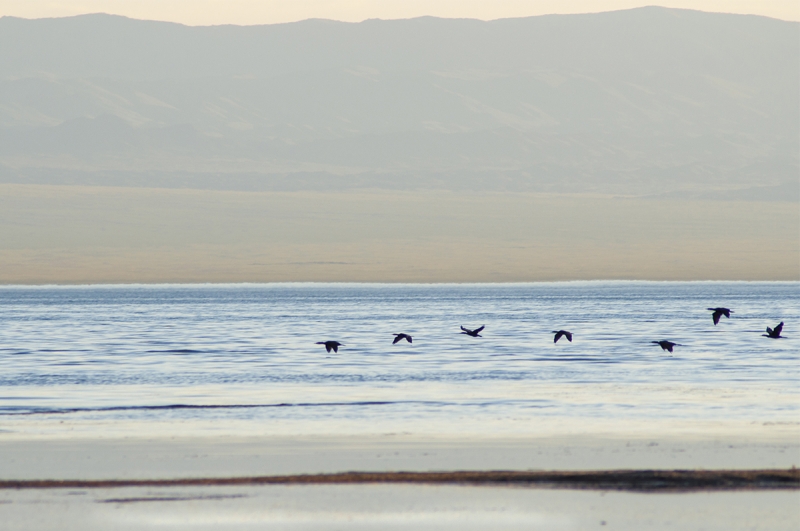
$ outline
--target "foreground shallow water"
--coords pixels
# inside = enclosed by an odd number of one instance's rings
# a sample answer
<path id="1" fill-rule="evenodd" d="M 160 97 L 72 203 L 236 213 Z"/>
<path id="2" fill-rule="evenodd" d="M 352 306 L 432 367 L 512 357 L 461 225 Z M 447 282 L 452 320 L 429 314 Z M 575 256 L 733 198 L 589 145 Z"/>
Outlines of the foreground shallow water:
<path id="1" fill-rule="evenodd" d="M 9 490 L 0 492 L 0 513 L 9 529 L 27 530 L 184 529 L 227 529 L 336 530 L 345 529 L 382 530 L 487 529 L 588 530 L 677 530 L 696 529 L 728 531 L 741 530 L 796 530 L 798 495 L 796 491 L 762 492 L 722 492 L 691 494 L 637 494 L 633 493 L 454 486 L 382 485 L 339 486 L 160 488 Z"/>

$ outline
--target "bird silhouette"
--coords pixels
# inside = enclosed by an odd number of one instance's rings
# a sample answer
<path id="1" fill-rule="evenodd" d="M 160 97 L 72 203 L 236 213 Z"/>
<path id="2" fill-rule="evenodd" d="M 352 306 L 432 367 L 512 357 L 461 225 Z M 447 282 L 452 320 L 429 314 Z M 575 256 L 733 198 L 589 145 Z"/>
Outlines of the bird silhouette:
<path id="1" fill-rule="evenodd" d="M 663 349 L 661 350 L 667 351 L 671 353 L 673 352 L 673 347 L 676 346 L 684 346 L 679 344 L 665 340 L 660 340 L 662 341 L 652 341 L 653 344 L 657 344 Z"/>
<path id="2" fill-rule="evenodd" d="M 474 330 L 470 330 L 466 328 L 462 325 L 461 328 L 462 332 L 460 333 L 468 335 L 472 337 L 483 337 L 479 334 L 485 327 L 485 325 L 481 326 L 481 327 Z"/>
<path id="3" fill-rule="evenodd" d="M 336 341 L 325 341 L 323 342 L 316 342 L 316 344 L 324 345 L 326 349 L 326 350 L 329 354 L 332 350 L 333 351 L 338 353 L 338 348 L 339 346 L 343 346 L 344 345 Z"/>
<path id="4" fill-rule="evenodd" d="M 396 337 L 393 341 L 393 345 L 400 341 L 404 339 L 409 343 L 412 343 L 412 338 L 410 335 L 403 333 L 399 333 L 401 334 L 392 334 Z"/>
<path id="5" fill-rule="evenodd" d="M 552 331 L 555 335 L 554 339 L 554 343 L 557 343 L 559 339 L 563 336 L 564 337 L 570 342 L 572 342 L 572 333 L 568 331 L 562 330 L 558 330 L 560 331 Z"/>
<path id="6" fill-rule="evenodd" d="M 774 339 L 785 337 L 781 335 L 782 329 L 785 323 L 781 322 L 773 329 L 769 327 L 766 328 L 766 334 L 762 334 L 762 336 L 772 338 L 776 338 Z"/>
<path id="7" fill-rule="evenodd" d="M 723 315 L 727 318 L 730 318 L 730 313 L 734 313 L 730 309 L 726 308 L 718 307 L 716 308 L 707 308 L 708 310 L 713 312 L 712 317 L 715 326 L 717 325 L 722 315 Z"/>

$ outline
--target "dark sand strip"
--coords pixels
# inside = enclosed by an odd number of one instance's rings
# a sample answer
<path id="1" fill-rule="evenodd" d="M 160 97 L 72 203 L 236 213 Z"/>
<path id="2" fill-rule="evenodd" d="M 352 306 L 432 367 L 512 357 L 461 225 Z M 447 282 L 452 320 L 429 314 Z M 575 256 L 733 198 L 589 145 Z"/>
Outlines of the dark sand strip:
<path id="1" fill-rule="evenodd" d="M 348 472 L 344 473 L 246 477 L 131 480 L 0 480 L 0 489 L 100 488 L 139 487 L 233 486 L 256 485 L 319 485 L 342 484 L 395 483 L 434 485 L 457 484 L 479 486 L 512 486 L 542 488 L 659 492 L 800 489 L 800 468 L 786 469 L 736 470 L 653 470 L 568 471 L 470 471 L 448 472 Z"/>

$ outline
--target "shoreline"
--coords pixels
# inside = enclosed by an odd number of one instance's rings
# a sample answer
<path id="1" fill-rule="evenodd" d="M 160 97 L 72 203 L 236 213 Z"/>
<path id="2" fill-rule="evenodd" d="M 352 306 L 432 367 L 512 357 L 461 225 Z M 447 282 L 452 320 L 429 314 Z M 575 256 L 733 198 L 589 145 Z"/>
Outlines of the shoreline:
<path id="1" fill-rule="evenodd" d="M 547 489 L 593 490 L 643 492 L 693 492 L 775 490 L 800 490 L 800 469 L 793 467 L 788 469 L 736 470 L 614 470 L 580 471 L 462 471 L 440 472 L 350 472 L 331 474 L 306 474 L 275 476 L 189 478 L 171 479 L 83 480 L 0 480 L 0 490 L 77 488 L 84 489 L 136 487 L 211 487 L 234 486 L 288 485 L 416 484 L 429 485 L 455 485 L 501 487 L 518 487 Z"/>
<path id="2" fill-rule="evenodd" d="M 716 434 L 672 436 L 661 434 L 630 434 L 613 437 L 585 433 L 556 436 L 480 438 L 470 437 L 438 437 L 418 435 L 351 436 L 237 437 L 233 436 L 187 437 L 37 439 L 0 439 L 0 482 L 81 481 L 89 484 L 160 481 L 254 481 L 240 478 L 333 478 L 357 472 L 370 481 L 385 477 L 397 482 L 401 476 L 389 476 L 400 472 L 426 474 L 452 473 L 481 475 L 491 471 L 513 474 L 547 473 L 578 474 L 647 471 L 652 474 L 669 474 L 678 471 L 697 471 L 699 477 L 705 474 L 747 474 L 756 471 L 788 471 L 800 467 L 800 442 L 794 429 L 750 435 Z M 446 482 L 455 479 L 429 475 L 424 477 Z"/>

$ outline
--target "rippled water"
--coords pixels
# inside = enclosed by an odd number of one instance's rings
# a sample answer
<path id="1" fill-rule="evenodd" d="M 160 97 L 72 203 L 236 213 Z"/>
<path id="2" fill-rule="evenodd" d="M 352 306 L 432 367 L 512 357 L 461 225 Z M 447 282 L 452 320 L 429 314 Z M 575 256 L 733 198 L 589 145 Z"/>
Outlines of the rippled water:
<path id="1" fill-rule="evenodd" d="M 130 423 L 140 429 L 179 430 L 196 423 L 247 433 L 485 432 L 524 433 L 549 426 L 664 421 L 795 423 L 800 419 L 800 292 L 798 283 L 718 283 L 583 282 L 504 285 L 417 285 L 317 284 L 46 287 L 0 287 L 0 429 L 23 430 L 42 421 L 80 423 L 84 430 L 107 430 Z M 735 313 L 714 327 L 707 306 L 731 307 Z M 553 344 L 552 330 L 571 329 L 575 341 Z M 760 335 L 783 320 L 785 339 L 773 340 Z M 482 339 L 459 334 L 460 324 L 471 328 L 486 325 Z M 666 339 L 682 344 L 671 355 L 650 341 Z M 314 342 L 332 339 L 344 343 L 337 355 Z M 392 345 L 393 333 L 411 333 L 415 342 Z"/>

